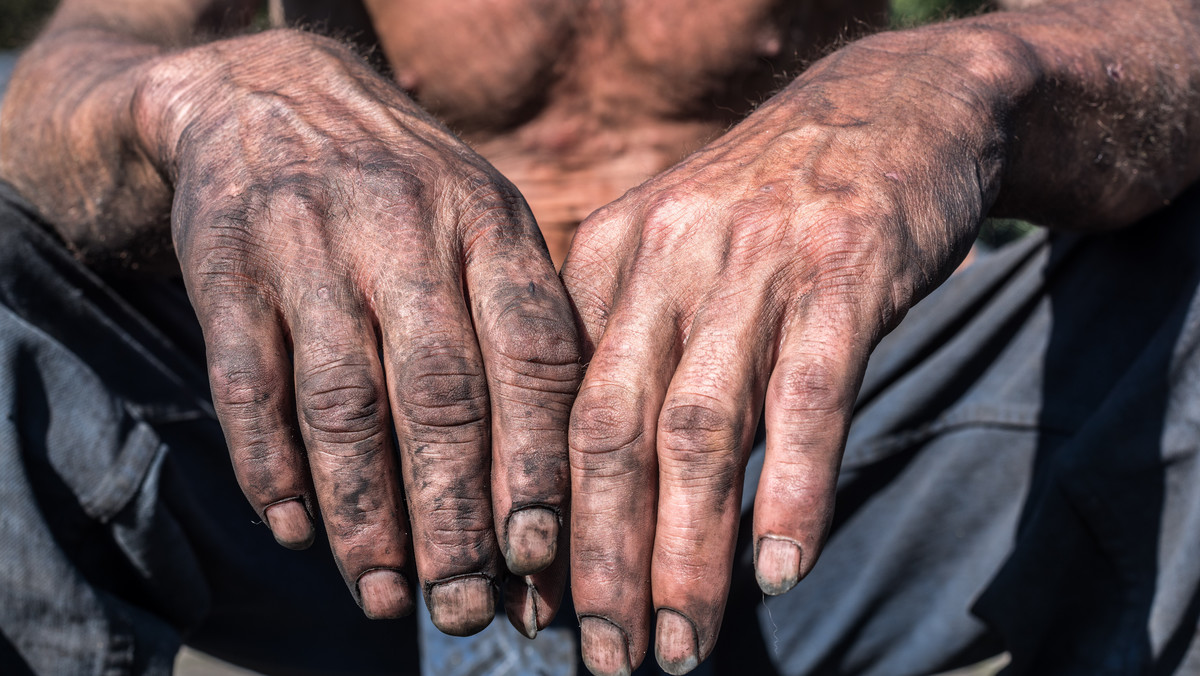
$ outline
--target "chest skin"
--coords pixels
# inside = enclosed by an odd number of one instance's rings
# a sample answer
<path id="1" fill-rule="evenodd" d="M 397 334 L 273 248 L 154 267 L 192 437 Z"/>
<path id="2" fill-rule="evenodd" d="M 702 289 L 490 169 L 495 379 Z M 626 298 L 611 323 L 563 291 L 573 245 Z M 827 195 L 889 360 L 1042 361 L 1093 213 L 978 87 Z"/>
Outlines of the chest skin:
<path id="1" fill-rule="evenodd" d="M 513 181 L 529 201 L 557 264 L 562 262 L 577 223 L 595 209 L 672 164 L 724 130 L 795 75 L 801 65 L 850 26 L 878 25 L 886 19 L 887 2 L 882 0 L 414 0 L 364 0 L 363 5 L 312 0 L 282 0 L 283 17 L 325 23 L 332 31 L 376 41 L 396 81 Z"/>

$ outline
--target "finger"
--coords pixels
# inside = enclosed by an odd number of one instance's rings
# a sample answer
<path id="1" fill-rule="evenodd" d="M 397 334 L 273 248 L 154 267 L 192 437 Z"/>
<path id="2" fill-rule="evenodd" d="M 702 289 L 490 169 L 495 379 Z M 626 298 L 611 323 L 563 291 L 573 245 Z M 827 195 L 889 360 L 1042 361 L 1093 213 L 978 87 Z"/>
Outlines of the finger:
<path id="1" fill-rule="evenodd" d="M 217 294 L 206 295 L 207 300 L 196 304 L 204 331 L 214 407 L 221 422 L 241 489 L 281 545 L 295 549 L 307 548 L 316 535 L 311 516 L 316 504 L 303 449 L 297 432 L 290 363 L 276 313 L 265 302 L 259 289 L 238 283 Z"/>
<path id="2" fill-rule="evenodd" d="M 521 633 L 531 639 L 551 623 L 560 607 L 569 571 L 569 537 L 567 527 L 559 531 L 556 559 L 545 569 L 533 575 L 509 575 L 505 583 L 505 610 L 511 624 Z"/>
<path id="3" fill-rule="evenodd" d="M 621 257 L 612 255 L 614 251 L 628 250 L 633 243 L 626 241 L 637 235 L 636 229 L 627 226 L 615 208 L 610 206 L 597 211 L 582 222 L 574 236 L 570 250 L 563 265 L 561 275 L 571 300 L 579 327 L 583 356 L 589 360 L 605 330 L 626 271 L 620 267 Z"/>
<path id="4" fill-rule="evenodd" d="M 409 271 L 398 271 L 396 279 L 380 287 L 393 290 L 377 296 L 384 340 L 390 398 L 400 445 L 404 479 L 411 511 L 416 563 L 433 624 L 440 630 L 451 635 L 469 635 L 484 629 L 494 616 L 499 563 L 490 496 L 490 465 L 488 392 L 482 362 L 460 288 L 445 281 L 458 278 L 449 265 L 430 262 Z M 413 310 L 414 299 L 420 299 L 420 313 Z"/>
<path id="5" fill-rule="evenodd" d="M 591 363 L 572 412 L 570 429 L 572 504 L 571 524 L 572 592 L 581 627 L 581 647 L 585 664 L 595 674 L 627 674 L 642 661 L 649 641 L 650 587 L 649 578 L 655 523 L 657 465 L 654 452 L 656 418 L 677 357 L 675 314 L 664 300 L 638 289 L 629 289 L 630 302 L 617 307 Z"/>
<path id="6" fill-rule="evenodd" d="M 491 414 L 492 498 L 499 542 L 510 572 L 521 577 L 545 569 L 555 558 L 569 484 L 567 449 L 567 428 L 570 410 L 582 374 L 578 338 L 570 305 L 531 215 L 519 205 L 514 208 L 497 208 L 472 221 L 471 245 L 466 252 L 467 287 L 487 378 Z"/>
<path id="7" fill-rule="evenodd" d="M 291 323 L 295 355 L 295 378 L 300 424 L 308 454 L 310 468 L 334 557 L 351 590 L 367 615 L 373 618 L 397 617 L 409 613 L 414 608 L 414 598 L 404 570 L 409 562 L 407 519 L 401 494 L 395 453 L 391 441 L 391 429 L 383 371 L 379 362 L 374 330 L 361 302 L 349 289 L 321 280 L 298 292 Z"/>
<path id="8" fill-rule="evenodd" d="M 736 544 L 744 469 L 765 387 L 765 365 L 770 356 L 764 312 L 746 306 L 739 300 L 708 303 L 693 321 L 689 341 L 669 387 L 658 422 L 659 500 L 652 573 L 653 599 L 656 612 L 656 659 L 667 673 L 682 674 L 694 669 L 714 648 L 726 601 Z"/>
<path id="9" fill-rule="evenodd" d="M 831 523 L 836 485 L 847 429 L 869 350 L 860 333 L 847 328 L 855 326 L 854 312 L 840 301 L 824 302 L 819 296 L 803 304 L 789 319 L 790 328 L 780 346 L 778 358 L 769 381 L 765 407 L 767 441 L 764 468 L 758 485 L 754 515 L 755 566 L 758 583 L 764 592 L 773 596 L 788 591 L 813 568 Z"/>

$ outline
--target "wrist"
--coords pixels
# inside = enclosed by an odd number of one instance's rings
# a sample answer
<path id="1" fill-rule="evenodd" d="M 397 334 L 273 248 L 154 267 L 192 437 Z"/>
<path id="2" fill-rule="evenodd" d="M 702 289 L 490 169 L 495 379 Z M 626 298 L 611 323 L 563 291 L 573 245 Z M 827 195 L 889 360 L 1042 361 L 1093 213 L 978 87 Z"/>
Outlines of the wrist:
<path id="1" fill-rule="evenodd" d="M 130 106 L 132 131 L 139 147 L 173 188 L 178 176 L 178 158 L 180 141 L 186 130 L 204 116 L 209 99 L 218 96 L 216 88 L 220 63 L 207 44 L 163 55 L 148 64 L 136 76 L 137 81 Z"/>
<path id="2" fill-rule="evenodd" d="M 1042 78 L 1040 66 L 1031 47 L 1021 38 L 976 20 L 964 20 L 910 30 L 885 32 L 857 41 L 817 63 L 785 90 L 777 100 L 806 119 L 837 126 L 862 123 L 891 127 L 898 124 L 917 133 L 926 132 L 943 137 L 977 163 L 984 205 L 990 205 L 998 193 L 1012 143 L 1014 119 L 1027 98 L 1037 89 Z"/>
<path id="3" fill-rule="evenodd" d="M 136 136 L 141 147 L 173 185 L 177 180 L 180 163 L 187 154 L 187 146 L 194 140 L 204 143 L 213 131 L 235 120 L 250 108 L 257 107 L 256 115 L 270 115 L 271 99 L 302 100 L 318 95 L 313 85 L 341 80 L 350 71 L 368 68 L 349 48 L 334 40 L 292 29 L 281 29 L 208 43 L 162 56 L 140 73 L 131 108 Z"/>

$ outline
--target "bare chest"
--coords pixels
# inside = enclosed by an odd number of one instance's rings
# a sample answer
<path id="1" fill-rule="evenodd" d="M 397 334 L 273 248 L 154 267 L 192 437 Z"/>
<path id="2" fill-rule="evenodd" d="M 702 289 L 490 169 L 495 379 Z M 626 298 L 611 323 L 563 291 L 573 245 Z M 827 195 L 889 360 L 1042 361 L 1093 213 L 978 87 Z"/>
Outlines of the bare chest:
<path id="1" fill-rule="evenodd" d="M 363 8 L 396 81 L 517 184 L 531 204 L 556 258 L 560 258 L 578 221 L 595 208 L 670 165 L 737 120 L 795 73 L 802 59 L 831 40 L 850 22 L 883 18 L 887 0 L 397 0 L 363 0 Z M 291 7 L 318 4 L 319 0 L 290 0 Z"/>
<path id="2" fill-rule="evenodd" d="M 409 0 L 365 0 L 379 40 L 398 82 L 416 95 L 423 105 L 456 127 L 469 132 L 496 131 L 522 123 L 554 106 L 568 106 L 611 117 L 696 114 L 707 97 L 769 86 L 769 78 L 760 77 L 787 60 L 790 40 L 786 3 L 776 0 Z"/>

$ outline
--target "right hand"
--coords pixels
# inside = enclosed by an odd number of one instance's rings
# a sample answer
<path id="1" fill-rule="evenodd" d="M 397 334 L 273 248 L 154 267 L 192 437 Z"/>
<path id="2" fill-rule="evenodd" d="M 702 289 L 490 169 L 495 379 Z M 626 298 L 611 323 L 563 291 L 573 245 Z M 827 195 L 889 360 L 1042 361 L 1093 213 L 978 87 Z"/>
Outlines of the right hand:
<path id="1" fill-rule="evenodd" d="M 1006 87 L 1025 70 L 1004 57 L 1011 42 L 988 33 L 964 31 L 953 37 L 918 32 L 885 34 L 854 43 L 819 63 L 723 136 L 599 210 L 581 224 L 562 272 L 592 353 L 571 420 L 573 603 L 580 618 L 584 662 L 597 674 L 628 674 L 643 658 L 653 634 L 656 659 L 668 674 L 688 673 L 713 651 L 722 622 L 738 539 L 745 468 L 760 414 L 766 430 L 765 455 L 755 497 L 752 540 L 756 575 L 764 594 L 784 594 L 813 568 L 829 532 L 845 440 L 869 354 L 911 307 L 951 274 L 970 248 L 1004 169 Z M 957 58 L 929 55 L 932 44 Z"/>
<path id="2" fill-rule="evenodd" d="M 492 620 L 495 589 L 509 570 L 508 615 L 528 635 L 546 626 L 555 612 L 563 585 L 564 528 L 568 482 L 566 431 L 570 405 L 582 373 L 573 313 L 530 211 L 514 186 L 340 44 L 293 31 L 277 31 L 204 45 L 164 57 L 149 73 L 133 108 L 146 150 L 174 185 L 172 236 L 186 285 L 204 332 L 213 397 L 242 490 L 283 546 L 305 548 L 315 536 L 311 517 L 320 511 L 336 561 L 356 599 L 370 617 L 397 617 L 412 609 L 410 550 L 436 627 L 450 634 L 473 634 Z"/>

